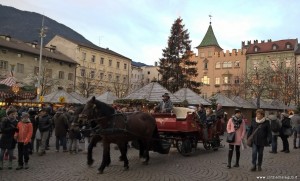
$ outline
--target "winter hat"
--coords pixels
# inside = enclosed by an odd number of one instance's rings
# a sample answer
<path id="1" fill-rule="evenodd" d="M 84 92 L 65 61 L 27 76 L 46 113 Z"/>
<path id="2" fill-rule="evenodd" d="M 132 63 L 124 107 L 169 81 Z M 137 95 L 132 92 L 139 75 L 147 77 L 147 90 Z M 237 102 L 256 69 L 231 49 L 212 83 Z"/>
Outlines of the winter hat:
<path id="1" fill-rule="evenodd" d="M 58 108 L 60 109 L 57 109 L 56 113 L 63 113 L 63 111 L 64 113 L 63 108 Z"/>
<path id="2" fill-rule="evenodd" d="M 14 108 L 10 108 L 6 111 L 7 115 L 9 115 L 18 111 Z"/>
<path id="3" fill-rule="evenodd" d="M 235 109 L 234 113 L 237 114 L 237 113 L 241 113 L 241 110 L 239 109 Z"/>
<path id="4" fill-rule="evenodd" d="M 28 119 L 29 115 L 27 112 L 22 112 L 21 118 L 22 117 L 23 118 L 27 117 Z"/>

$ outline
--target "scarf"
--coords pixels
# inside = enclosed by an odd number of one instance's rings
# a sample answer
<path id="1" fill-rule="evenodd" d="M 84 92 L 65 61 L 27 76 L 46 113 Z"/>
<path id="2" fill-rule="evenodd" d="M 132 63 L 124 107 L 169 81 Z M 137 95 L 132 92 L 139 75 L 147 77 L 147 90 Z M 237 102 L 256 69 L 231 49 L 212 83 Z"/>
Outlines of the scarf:
<path id="1" fill-rule="evenodd" d="M 259 120 L 256 118 L 255 117 L 256 123 L 260 123 L 259 124 L 264 122 L 266 120 L 265 117 L 263 118 L 260 120 Z"/>
<path id="2" fill-rule="evenodd" d="M 242 122 L 242 118 L 239 118 L 235 116 L 232 116 L 232 120 L 234 125 L 235 130 L 239 129 L 240 126 Z"/>

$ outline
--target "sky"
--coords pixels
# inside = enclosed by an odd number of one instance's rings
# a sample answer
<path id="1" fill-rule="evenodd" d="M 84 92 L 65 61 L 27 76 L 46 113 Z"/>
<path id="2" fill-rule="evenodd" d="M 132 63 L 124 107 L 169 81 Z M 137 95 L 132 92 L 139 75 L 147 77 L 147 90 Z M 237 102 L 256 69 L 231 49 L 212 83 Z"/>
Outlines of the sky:
<path id="1" fill-rule="evenodd" d="M 210 20 L 209 15 L 212 15 L 211 21 L 214 32 L 219 44 L 224 50 L 241 49 L 241 41 L 258 40 L 265 40 L 272 39 L 272 41 L 284 39 L 293 39 L 300 38 L 299 22 L 300 12 L 300 1 L 296 0 L 189 0 L 80 0 L 0 0 L 0 4 L 17 8 L 17 9 L 39 13 L 48 17 L 71 28 L 82 35 L 88 40 L 101 47 L 110 49 L 131 59 L 136 62 L 141 62 L 151 66 L 162 57 L 162 50 L 166 47 L 171 28 L 175 20 L 180 16 L 183 20 L 184 28 L 187 29 L 190 36 L 192 50 L 197 53 L 196 47 L 200 44 L 208 28 Z"/>

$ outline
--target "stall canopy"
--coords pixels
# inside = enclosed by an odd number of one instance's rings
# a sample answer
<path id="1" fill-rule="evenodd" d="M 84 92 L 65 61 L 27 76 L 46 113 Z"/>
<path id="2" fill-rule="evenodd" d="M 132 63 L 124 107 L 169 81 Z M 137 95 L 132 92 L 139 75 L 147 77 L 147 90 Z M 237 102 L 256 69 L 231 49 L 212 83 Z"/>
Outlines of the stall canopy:
<path id="1" fill-rule="evenodd" d="M 201 104 L 205 106 L 207 106 L 211 105 L 210 103 L 201 97 L 201 96 L 190 89 L 188 88 L 183 88 L 174 93 L 175 96 L 183 101 L 185 100 L 187 101 L 189 105 L 197 105 Z"/>
<path id="2" fill-rule="evenodd" d="M 131 93 L 127 96 L 122 99 L 146 100 L 150 102 L 159 102 L 162 100 L 162 96 L 164 93 L 168 93 L 170 97 L 170 100 L 174 103 L 178 103 L 183 102 L 165 88 L 158 83 L 156 82 L 151 82 L 145 86 Z"/>
<path id="3" fill-rule="evenodd" d="M 119 98 L 116 96 L 115 95 L 113 92 L 109 91 L 108 91 L 104 93 L 99 96 L 96 97 L 96 99 L 107 104 L 113 104 L 113 102 L 117 99 Z"/>
<path id="4" fill-rule="evenodd" d="M 215 98 L 217 103 L 221 104 L 224 107 L 234 107 L 239 108 L 237 107 L 242 107 L 241 105 L 235 102 L 229 98 L 222 94 L 218 93 L 219 94 L 215 94 L 215 95 L 211 97 L 214 98 Z"/>
<path id="5" fill-rule="evenodd" d="M 79 93 L 75 92 L 71 92 L 70 94 L 74 97 L 82 102 L 82 104 L 85 104 L 86 103 L 88 99 L 80 95 Z"/>
<path id="6" fill-rule="evenodd" d="M 16 78 L 12 76 L 10 76 L 5 79 L 1 81 L 0 80 L 0 84 L 3 84 L 7 86 L 11 87 L 17 84 Z"/>
<path id="7" fill-rule="evenodd" d="M 236 97 L 232 97 L 231 100 L 232 100 L 238 104 L 241 105 L 242 108 L 247 109 L 256 109 L 256 107 L 253 103 L 248 101 L 244 99 L 239 96 L 234 96 Z"/>
<path id="8" fill-rule="evenodd" d="M 84 104 L 80 99 L 67 92 L 63 90 L 58 90 L 56 91 L 51 93 L 41 98 L 41 102 L 52 103 L 63 103 Z"/>

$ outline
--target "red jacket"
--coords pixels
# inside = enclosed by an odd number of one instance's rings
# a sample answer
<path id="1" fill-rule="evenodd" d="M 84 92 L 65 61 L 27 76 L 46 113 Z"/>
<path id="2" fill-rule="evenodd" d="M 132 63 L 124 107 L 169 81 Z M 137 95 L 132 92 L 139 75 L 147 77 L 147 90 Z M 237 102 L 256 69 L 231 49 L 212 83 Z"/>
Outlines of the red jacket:
<path id="1" fill-rule="evenodd" d="M 31 122 L 27 122 L 19 121 L 17 125 L 17 127 L 19 131 L 15 133 L 15 137 L 17 137 L 17 142 L 29 143 L 31 140 L 32 135 L 33 131 L 33 127 Z"/>

